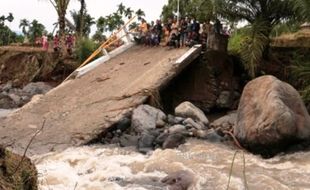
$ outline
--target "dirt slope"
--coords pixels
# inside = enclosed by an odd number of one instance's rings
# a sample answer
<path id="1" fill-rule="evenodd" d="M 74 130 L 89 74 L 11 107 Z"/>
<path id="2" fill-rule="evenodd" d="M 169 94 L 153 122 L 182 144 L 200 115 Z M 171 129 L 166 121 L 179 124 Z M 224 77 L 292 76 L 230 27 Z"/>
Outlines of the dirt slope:
<path id="1" fill-rule="evenodd" d="M 113 122 L 126 113 L 132 108 L 146 100 L 147 95 L 141 92 L 145 89 L 151 89 L 159 85 L 160 81 L 164 78 L 170 76 L 173 69 L 175 60 L 185 53 L 189 49 L 168 50 L 160 47 L 156 48 L 149 48 L 136 46 L 97 68 L 81 78 L 69 81 L 40 98 L 38 98 L 8 118 L 0 119 L 0 144 L 8 144 L 13 143 L 12 148 L 15 152 L 22 153 L 24 149 L 35 132 L 40 129 L 45 118 L 46 120 L 46 125 L 41 133 L 31 145 L 28 155 L 44 153 L 55 150 L 58 150 L 75 145 L 80 145 L 89 141 Z"/>

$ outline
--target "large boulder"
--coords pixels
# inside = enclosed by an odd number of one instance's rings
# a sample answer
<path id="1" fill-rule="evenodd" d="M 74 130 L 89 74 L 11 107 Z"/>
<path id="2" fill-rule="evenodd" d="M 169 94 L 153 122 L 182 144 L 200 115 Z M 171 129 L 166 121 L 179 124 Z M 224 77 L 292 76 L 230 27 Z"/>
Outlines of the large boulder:
<path id="1" fill-rule="evenodd" d="M 200 122 L 205 125 L 208 125 L 209 123 L 209 121 L 205 115 L 202 110 L 201 110 L 191 103 L 189 102 L 184 102 L 175 108 L 175 115 L 178 116 L 186 118 L 191 118 L 198 122 Z"/>
<path id="2" fill-rule="evenodd" d="M 132 120 L 131 125 L 134 130 L 138 133 L 142 133 L 144 131 L 149 129 L 153 129 L 160 125 L 161 126 L 167 118 L 167 116 L 160 110 L 155 108 L 148 105 L 140 105 L 139 107 L 134 110 L 132 116 Z"/>
<path id="3" fill-rule="evenodd" d="M 287 148 L 288 146 L 298 142 L 310 139 L 310 118 L 298 92 L 290 85 L 272 76 L 263 76 L 248 83 L 244 89 L 237 113 L 236 125 L 234 127 L 234 134 L 241 143 L 250 150 L 257 153 L 266 154 L 274 154 Z"/>

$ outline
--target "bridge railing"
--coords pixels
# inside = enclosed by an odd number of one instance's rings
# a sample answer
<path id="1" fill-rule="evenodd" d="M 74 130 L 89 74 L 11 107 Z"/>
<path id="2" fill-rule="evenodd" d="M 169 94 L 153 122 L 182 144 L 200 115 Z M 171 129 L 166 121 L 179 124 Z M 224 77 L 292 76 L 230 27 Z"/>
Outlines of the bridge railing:
<path id="1" fill-rule="evenodd" d="M 64 82 L 71 78 L 75 71 L 83 67 L 89 63 L 92 60 L 100 53 L 102 52 L 105 54 L 107 54 L 107 50 L 106 49 L 120 40 L 125 37 L 126 37 L 129 42 L 130 38 L 129 33 L 132 31 L 128 31 L 127 28 L 127 26 L 138 16 L 135 16 L 130 19 L 121 27 L 114 33 L 112 33 L 112 35 L 93 52 L 80 66 L 63 81 Z M 118 37 L 117 35 L 121 33 L 121 32 L 125 32 L 124 33 L 122 36 Z"/>

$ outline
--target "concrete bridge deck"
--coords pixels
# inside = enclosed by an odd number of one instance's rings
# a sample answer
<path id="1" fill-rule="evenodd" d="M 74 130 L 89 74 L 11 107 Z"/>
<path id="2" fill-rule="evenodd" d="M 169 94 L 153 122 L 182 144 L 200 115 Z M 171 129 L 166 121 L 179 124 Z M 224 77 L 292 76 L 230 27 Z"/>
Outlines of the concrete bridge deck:
<path id="1" fill-rule="evenodd" d="M 33 136 L 41 127 L 44 120 L 47 119 L 43 129 L 36 137 L 32 143 L 27 153 L 29 155 L 46 153 L 52 151 L 65 149 L 69 147 L 83 145 L 101 133 L 126 114 L 130 112 L 133 108 L 145 102 L 147 98 L 153 90 L 157 90 L 168 82 L 180 72 L 200 54 L 200 47 L 190 49 L 177 49 L 169 50 L 161 47 L 151 48 L 139 46 L 135 46 L 105 63 L 81 77 L 74 80 L 67 81 L 47 94 L 34 100 L 16 112 L 6 118 L 0 119 L 0 144 L 9 145 L 12 150 L 18 153 L 23 153 L 26 147 Z"/>

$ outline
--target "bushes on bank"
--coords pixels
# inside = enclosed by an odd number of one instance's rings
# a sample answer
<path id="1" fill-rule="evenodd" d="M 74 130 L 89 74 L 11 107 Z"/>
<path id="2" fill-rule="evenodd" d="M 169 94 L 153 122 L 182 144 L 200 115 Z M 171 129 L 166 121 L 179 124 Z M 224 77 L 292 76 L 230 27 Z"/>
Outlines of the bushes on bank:
<path id="1" fill-rule="evenodd" d="M 74 53 L 79 62 L 81 62 L 81 63 L 87 59 L 99 46 L 96 42 L 88 38 L 82 38 L 77 40 L 76 47 Z"/>

